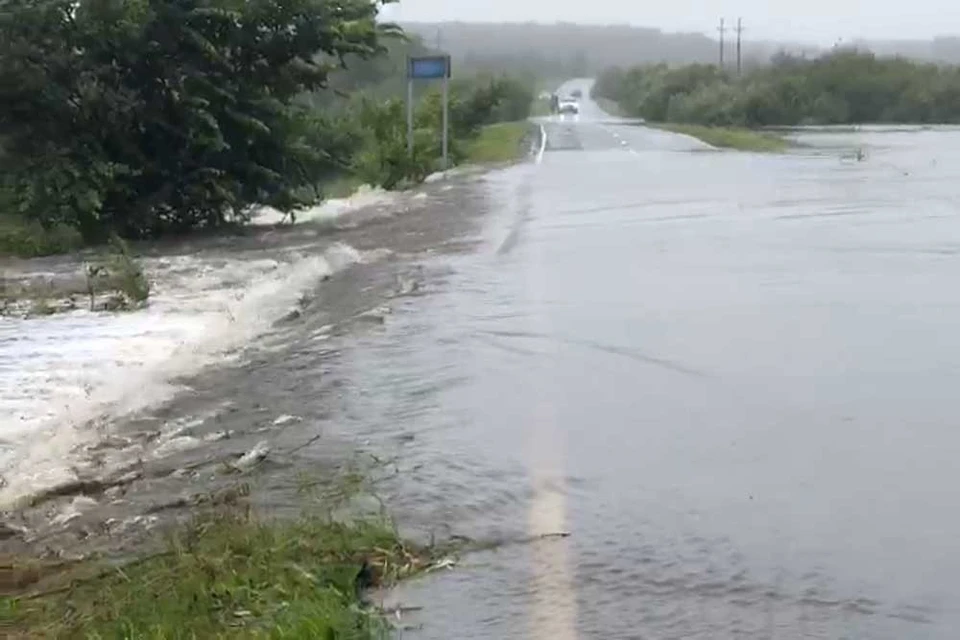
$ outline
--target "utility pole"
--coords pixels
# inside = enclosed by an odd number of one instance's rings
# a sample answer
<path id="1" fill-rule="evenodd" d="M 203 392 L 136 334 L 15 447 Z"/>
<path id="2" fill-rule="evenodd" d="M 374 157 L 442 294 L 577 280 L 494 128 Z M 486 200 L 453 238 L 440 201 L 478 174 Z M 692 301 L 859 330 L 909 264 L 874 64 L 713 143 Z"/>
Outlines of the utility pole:
<path id="1" fill-rule="evenodd" d="M 742 23 L 742 19 L 738 17 L 736 31 L 737 36 L 736 45 L 737 71 L 738 77 L 742 72 L 741 40 L 742 42 L 741 34 L 743 30 Z"/>
<path id="2" fill-rule="evenodd" d="M 721 69 L 724 67 L 724 35 L 726 30 L 724 18 L 720 18 L 720 25 L 718 29 L 719 34 L 719 65 Z"/>

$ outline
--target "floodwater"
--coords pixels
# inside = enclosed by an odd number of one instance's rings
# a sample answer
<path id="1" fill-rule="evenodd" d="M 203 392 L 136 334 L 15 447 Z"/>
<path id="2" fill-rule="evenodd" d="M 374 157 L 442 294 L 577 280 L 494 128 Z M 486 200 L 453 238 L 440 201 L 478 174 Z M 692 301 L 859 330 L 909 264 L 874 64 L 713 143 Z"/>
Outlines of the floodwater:
<path id="1" fill-rule="evenodd" d="M 693 141 L 608 117 L 587 100 L 579 118 L 543 121 L 548 140 L 540 160 L 437 188 L 424 199 L 423 211 L 337 237 L 364 256 L 390 247 L 391 259 L 361 260 L 309 291 L 319 301 L 253 344 L 237 360 L 180 383 L 189 388 L 161 410 L 115 428 L 137 450 L 156 453 L 157 441 L 190 441 L 189 453 L 149 468 L 123 501 L 71 504 L 99 518 L 206 484 L 216 454 L 240 454 L 262 439 L 276 451 L 262 470 L 269 502 L 284 503 L 292 492 L 294 472 L 319 468 L 348 452 L 370 452 L 399 471 L 379 486 L 400 523 L 412 533 L 465 536 L 496 548 L 466 555 L 458 567 L 412 581 L 384 598 L 409 608 L 399 622 L 403 638 L 458 639 L 794 638 L 953 639 L 960 629 L 960 526 L 956 493 L 960 478 L 956 391 L 960 374 L 960 204 L 960 130 L 872 129 L 796 134 L 804 146 L 785 156 L 722 152 Z M 398 274 L 419 284 L 399 296 L 385 293 Z M 172 472 L 180 467 L 204 471 L 192 476 Z"/>
<path id="2" fill-rule="evenodd" d="M 405 457 L 422 465 L 419 478 L 401 487 L 425 522 L 442 521 L 460 535 L 515 541 L 531 535 L 568 532 L 570 537 L 513 545 L 470 557 L 459 570 L 407 585 L 390 600 L 425 610 L 408 615 L 409 638 L 956 638 L 960 629 L 960 521 L 957 517 L 960 445 L 956 393 L 960 376 L 960 215 L 956 187 L 960 171 L 960 131 L 818 133 L 800 137 L 812 147 L 784 156 L 704 151 L 691 141 L 603 119 L 587 103 L 579 120 L 546 123 L 550 144 L 540 165 L 500 175 L 501 224 L 485 249 L 462 261 L 448 290 L 373 347 L 358 351 L 357 371 L 378 372 L 365 383 L 372 397 L 392 391 L 383 423 L 407 425 L 419 435 Z M 867 155 L 862 163 L 846 157 L 861 146 Z"/>

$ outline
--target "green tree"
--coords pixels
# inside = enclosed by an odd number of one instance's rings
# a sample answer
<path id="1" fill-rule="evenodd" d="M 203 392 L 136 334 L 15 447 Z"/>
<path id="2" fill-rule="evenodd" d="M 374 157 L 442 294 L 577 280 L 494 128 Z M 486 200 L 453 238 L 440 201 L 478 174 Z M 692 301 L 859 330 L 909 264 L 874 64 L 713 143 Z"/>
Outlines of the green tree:
<path id="1" fill-rule="evenodd" d="M 48 226 L 64 223 L 79 229 L 87 240 L 103 239 L 112 230 L 126 237 L 145 237 L 244 220 L 253 205 L 265 203 L 287 210 L 302 202 L 302 187 L 350 162 L 351 140 L 330 130 L 329 123 L 295 98 L 327 87 L 332 73 L 349 57 L 367 59 L 383 51 L 383 37 L 399 33 L 397 27 L 376 23 L 381 0 L 84 0 L 6 0 L 0 9 L 0 176 L 17 213 Z"/>

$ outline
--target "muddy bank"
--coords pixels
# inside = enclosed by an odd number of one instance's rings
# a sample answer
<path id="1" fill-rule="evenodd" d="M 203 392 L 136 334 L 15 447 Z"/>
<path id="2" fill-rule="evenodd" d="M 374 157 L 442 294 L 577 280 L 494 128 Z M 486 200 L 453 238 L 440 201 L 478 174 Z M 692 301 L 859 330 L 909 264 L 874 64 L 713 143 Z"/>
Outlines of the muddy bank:
<path id="1" fill-rule="evenodd" d="M 439 256 L 466 251 L 477 241 L 473 233 L 488 206 L 480 172 L 431 183 L 394 206 L 373 206 L 337 220 L 253 230 L 240 237 L 199 239 L 177 251 L 229 257 L 247 253 L 269 258 L 289 248 L 320 253 L 337 243 L 356 248 L 366 259 L 332 275 L 320 277 L 260 340 L 246 346 L 232 361 L 212 365 L 186 379 L 170 380 L 179 390 L 172 401 L 116 422 L 104 417 L 79 427 L 90 436 L 70 451 L 72 471 L 60 481 L 21 497 L 18 506 L 0 517 L 0 552 L 69 558 L 98 551 L 118 555 L 140 547 L 156 528 L 190 515 L 197 506 L 229 498 L 232 491 L 253 489 L 253 502 L 271 514 L 298 510 L 297 491 L 304 477 L 316 477 L 356 461 L 357 444 L 335 426 L 349 419 L 338 368 L 344 345 L 389 323 L 394 310 L 430 293 L 446 274 Z M 272 390 L 270 407 L 257 402 L 264 388 Z"/>

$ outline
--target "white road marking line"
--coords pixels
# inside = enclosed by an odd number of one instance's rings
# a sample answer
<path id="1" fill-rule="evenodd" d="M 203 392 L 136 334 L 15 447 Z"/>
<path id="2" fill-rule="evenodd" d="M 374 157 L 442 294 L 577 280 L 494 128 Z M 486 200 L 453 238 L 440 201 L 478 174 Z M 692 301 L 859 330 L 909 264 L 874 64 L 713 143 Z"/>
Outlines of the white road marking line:
<path id="1" fill-rule="evenodd" d="M 532 546 L 533 592 L 533 607 L 530 618 L 530 633 L 527 637 L 537 640 L 578 640 L 577 625 L 578 611 L 571 544 L 569 537 L 538 542 Z M 564 457 L 563 436 L 556 432 L 555 408 L 548 396 L 533 400 L 536 402 L 531 447 L 533 451 L 532 468 L 534 496 L 530 507 L 528 525 L 531 536 L 568 531 L 566 489 L 563 477 Z"/>
<path id="2" fill-rule="evenodd" d="M 527 459 L 531 476 L 533 494 L 528 513 L 528 532 L 534 536 L 568 531 L 568 515 L 565 454 L 566 434 L 558 430 L 557 385 L 551 375 L 555 368 L 548 361 L 530 376 L 530 412 Z M 533 576 L 532 589 L 533 595 L 529 621 L 529 633 L 523 636 L 532 640 L 577 640 L 578 605 L 573 553 L 569 537 L 539 541 L 531 546 L 531 555 Z M 534 303 L 541 303 L 545 277 L 542 256 L 533 255 L 526 272 L 527 290 Z M 533 331 L 543 335 L 549 335 L 549 318 L 542 304 L 537 304 L 530 319 Z M 557 357 L 559 353 L 555 350 L 549 354 Z"/>

